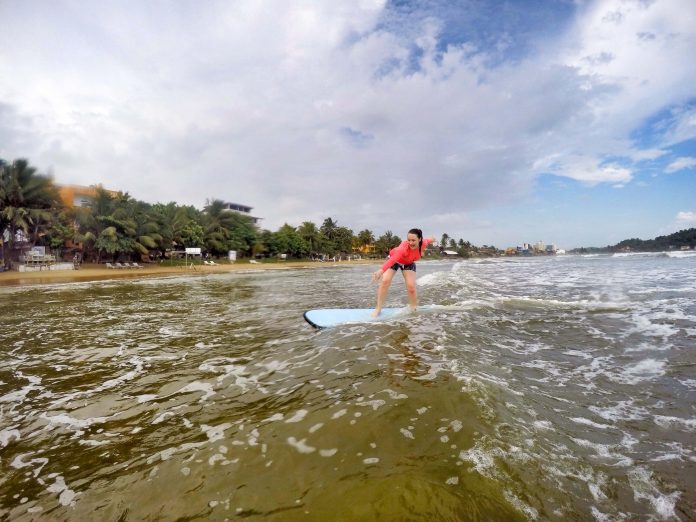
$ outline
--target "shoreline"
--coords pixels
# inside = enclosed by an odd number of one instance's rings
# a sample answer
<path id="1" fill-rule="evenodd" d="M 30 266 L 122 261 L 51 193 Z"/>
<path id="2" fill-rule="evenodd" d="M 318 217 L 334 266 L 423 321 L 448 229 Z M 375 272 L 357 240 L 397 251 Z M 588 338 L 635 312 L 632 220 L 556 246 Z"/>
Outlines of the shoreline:
<path id="1" fill-rule="evenodd" d="M 231 264 L 221 264 L 213 266 L 205 265 L 196 265 L 192 268 L 183 266 L 146 265 L 142 268 L 107 269 L 104 265 L 90 264 L 85 264 L 78 270 L 48 270 L 36 272 L 22 272 L 14 271 L 0 272 L 0 287 L 48 284 L 103 281 L 119 279 L 138 279 L 154 277 L 191 275 L 200 276 L 223 273 L 274 270 L 307 269 L 318 268 L 332 268 L 382 263 L 378 260 L 355 260 L 335 262 L 300 261 L 281 261 L 269 263 L 250 263 L 246 262 Z"/>

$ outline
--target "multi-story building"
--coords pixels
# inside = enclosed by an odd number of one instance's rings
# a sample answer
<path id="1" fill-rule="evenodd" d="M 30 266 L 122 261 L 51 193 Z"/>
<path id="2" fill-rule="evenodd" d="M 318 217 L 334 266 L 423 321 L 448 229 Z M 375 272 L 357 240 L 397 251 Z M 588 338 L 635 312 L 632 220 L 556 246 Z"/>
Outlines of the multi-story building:
<path id="1" fill-rule="evenodd" d="M 254 224 L 258 224 L 262 218 L 252 216 L 251 213 L 253 207 L 248 206 L 230 202 L 224 202 L 224 208 L 225 210 L 239 213 L 248 217 L 252 220 Z"/>

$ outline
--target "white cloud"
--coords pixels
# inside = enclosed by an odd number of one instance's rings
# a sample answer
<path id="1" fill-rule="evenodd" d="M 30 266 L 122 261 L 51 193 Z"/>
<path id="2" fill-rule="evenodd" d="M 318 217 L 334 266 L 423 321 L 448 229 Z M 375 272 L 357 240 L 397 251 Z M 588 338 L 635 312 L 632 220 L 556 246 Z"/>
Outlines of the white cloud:
<path id="1" fill-rule="evenodd" d="M 383 23 L 385 2 L 260 2 L 249 0 L 162 9 L 155 3 L 44 3 L 0 3 L 8 52 L 0 54 L 0 78 L 21 78 L 20 82 L 0 82 L 0 139 L 0 158 L 27 157 L 42 170 L 53 166 L 58 182 L 103 184 L 149 201 L 173 201 L 200 206 L 210 196 L 252 205 L 267 228 L 330 216 L 354 228 L 405 230 L 417 222 L 443 232 L 449 215 L 462 231 L 472 224 L 466 213 L 526 197 L 532 191 L 535 177 L 544 171 L 592 185 L 606 183 L 621 187 L 634 179 L 633 162 L 660 157 L 665 146 L 695 135 L 692 110 L 677 111 L 665 141 L 642 150 L 630 135 L 655 113 L 695 95 L 696 71 L 691 65 L 696 31 L 688 21 L 696 15 L 696 3 L 689 0 L 648 3 L 613 0 L 586 4 L 566 34 L 539 43 L 537 52 L 512 62 L 499 62 L 499 49 L 481 49 L 469 42 L 438 47 L 441 25 L 435 17 L 408 25 L 407 35 Z"/>
<path id="2" fill-rule="evenodd" d="M 675 221 L 676 226 L 675 228 L 679 230 L 681 229 L 688 228 L 696 227 L 696 211 L 680 211 L 677 215 Z"/>
<path id="3" fill-rule="evenodd" d="M 690 169 L 696 166 L 696 158 L 690 157 L 680 157 L 671 163 L 666 167 L 665 172 L 669 173 L 673 173 L 681 170 Z"/>

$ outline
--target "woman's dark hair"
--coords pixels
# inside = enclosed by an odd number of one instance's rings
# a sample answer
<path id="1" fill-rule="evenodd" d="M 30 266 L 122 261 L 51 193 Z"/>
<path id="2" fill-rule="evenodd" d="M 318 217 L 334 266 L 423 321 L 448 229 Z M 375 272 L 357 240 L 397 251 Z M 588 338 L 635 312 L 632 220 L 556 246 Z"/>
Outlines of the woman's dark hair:
<path id="1" fill-rule="evenodd" d="M 419 252 L 423 251 L 422 250 L 423 237 L 422 230 L 417 228 L 413 228 L 408 231 L 408 234 L 416 234 L 419 239 Z"/>

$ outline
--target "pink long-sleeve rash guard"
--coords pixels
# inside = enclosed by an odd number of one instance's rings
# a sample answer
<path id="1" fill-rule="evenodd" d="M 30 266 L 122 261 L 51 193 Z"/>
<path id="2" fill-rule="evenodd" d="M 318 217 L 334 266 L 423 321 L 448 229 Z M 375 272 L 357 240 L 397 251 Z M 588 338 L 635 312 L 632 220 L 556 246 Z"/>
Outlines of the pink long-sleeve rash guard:
<path id="1" fill-rule="evenodd" d="M 391 267 L 395 263 L 399 263 L 405 265 L 415 262 L 421 258 L 422 254 L 430 243 L 432 243 L 432 239 L 428 238 L 424 238 L 422 241 L 422 248 L 413 250 L 409 246 L 408 241 L 404 241 L 398 246 L 389 251 L 389 259 L 382 265 L 381 270 L 384 272 Z"/>

